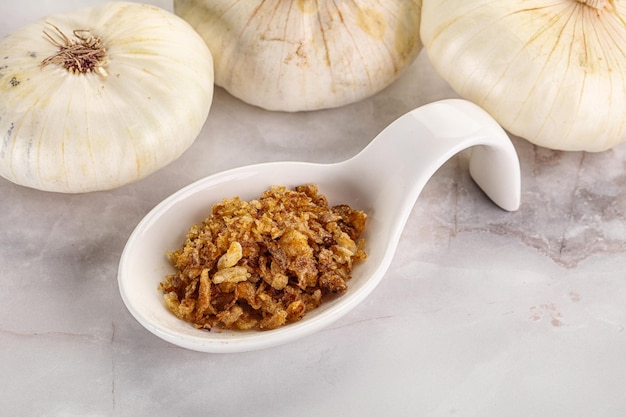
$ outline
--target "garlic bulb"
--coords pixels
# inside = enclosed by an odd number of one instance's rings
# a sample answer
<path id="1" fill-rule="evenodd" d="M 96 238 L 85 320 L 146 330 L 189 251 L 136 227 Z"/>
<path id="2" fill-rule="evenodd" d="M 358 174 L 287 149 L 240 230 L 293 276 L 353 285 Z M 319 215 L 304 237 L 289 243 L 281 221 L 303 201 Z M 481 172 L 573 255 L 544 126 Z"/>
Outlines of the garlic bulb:
<path id="1" fill-rule="evenodd" d="M 314 1 L 302 0 L 174 0 L 175 13 L 187 20 L 206 41 L 215 59 L 215 83 L 245 102 L 271 110 L 300 111 L 337 107 L 363 99 L 381 90 L 395 80 L 399 75 L 416 57 L 422 47 L 419 35 L 421 0 L 363 0 L 343 1 L 321 0 Z"/>
<path id="2" fill-rule="evenodd" d="M 483 107 L 508 131 L 542 147 L 561 150 L 604 151 L 626 140 L 626 3 L 618 0 L 472 0 L 423 0 L 421 34 L 429 59 L 437 71 L 459 95 Z"/>
<path id="3" fill-rule="evenodd" d="M 137 3 L 113 2 L 50 17 L 24 27 L 0 41 L 0 175 L 17 184 L 48 191 L 75 193 L 115 188 L 142 178 L 178 158 L 195 140 L 207 117 L 213 97 L 212 57 L 203 40 L 183 19 L 160 8 Z"/>

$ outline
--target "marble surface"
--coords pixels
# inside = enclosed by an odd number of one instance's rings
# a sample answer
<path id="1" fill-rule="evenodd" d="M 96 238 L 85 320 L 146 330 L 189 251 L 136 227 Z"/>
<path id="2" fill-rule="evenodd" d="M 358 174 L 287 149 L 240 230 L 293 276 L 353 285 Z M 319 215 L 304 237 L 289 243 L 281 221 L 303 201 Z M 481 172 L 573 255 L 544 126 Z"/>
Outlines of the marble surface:
<path id="1" fill-rule="evenodd" d="M 376 96 L 345 108 L 298 114 L 271 113 L 245 104 L 217 88 L 213 108 L 200 137 L 180 159 L 144 180 L 115 190 L 84 195 L 52 194 L 29 189 L 0 180 L 0 416 L 323 416 L 617 416 L 626 414 L 626 145 L 598 154 L 550 151 L 513 137 L 522 167 L 522 207 L 510 214 L 492 205 L 470 180 L 464 152 L 443 166 L 427 185 L 414 207 L 388 275 L 364 303 L 327 329 L 299 341 L 263 351 L 237 354 L 204 354 L 175 347 L 150 334 L 134 320 L 121 302 L 116 281 L 119 256 L 132 229 L 151 208 L 178 188 L 214 172 L 246 164 L 273 160 L 340 161 L 360 151 L 382 128 L 405 112 L 430 101 L 457 96 L 435 73 L 423 52 L 401 79 Z M 25 0 L 0 3 L 0 36 L 47 14 L 97 2 Z M 169 0 L 153 3 L 171 10 Z"/>

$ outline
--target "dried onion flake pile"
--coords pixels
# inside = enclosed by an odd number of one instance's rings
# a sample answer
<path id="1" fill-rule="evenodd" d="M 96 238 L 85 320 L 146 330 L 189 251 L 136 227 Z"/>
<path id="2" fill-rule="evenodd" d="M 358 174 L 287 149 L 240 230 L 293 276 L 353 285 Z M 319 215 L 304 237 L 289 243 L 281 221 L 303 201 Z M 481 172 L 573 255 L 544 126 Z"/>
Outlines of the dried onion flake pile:
<path id="1" fill-rule="evenodd" d="M 309 311 L 319 306 L 327 295 L 345 293 L 354 262 L 365 259 L 364 240 L 360 238 L 366 223 L 366 213 L 341 204 L 330 209 L 326 198 L 319 194 L 316 185 L 308 184 L 290 190 L 282 186 L 273 186 L 257 199 L 248 202 L 236 197 L 224 200 L 212 207 L 212 212 L 201 224 L 193 225 L 187 234 L 185 243 L 176 251 L 169 255 L 176 272 L 168 276 L 159 286 L 167 306 L 175 315 L 201 329 L 219 328 L 244 330 L 249 329 L 270 330 L 300 319 Z"/>

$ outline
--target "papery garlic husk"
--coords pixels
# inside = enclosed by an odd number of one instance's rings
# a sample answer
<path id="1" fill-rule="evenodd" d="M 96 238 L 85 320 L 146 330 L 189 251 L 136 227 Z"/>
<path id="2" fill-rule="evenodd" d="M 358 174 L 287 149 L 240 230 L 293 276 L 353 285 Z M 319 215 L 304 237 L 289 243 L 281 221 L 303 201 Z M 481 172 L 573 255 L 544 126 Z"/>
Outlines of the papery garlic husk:
<path id="1" fill-rule="evenodd" d="M 156 7 L 138 3 L 112 2 L 49 17 L 20 29 L 0 41 L 0 175 L 14 183 L 46 191 L 73 193 L 112 189 L 140 179 L 175 160 L 195 141 L 208 115 L 213 96 L 212 56 L 203 40 L 185 21 L 172 13 Z M 67 45 L 80 48 L 80 58 L 68 51 Z"/>
<path id="2" fill-rule="evenodd" d="M 373 95 L 393 82 L 415 59 L 422 47 L 419 35 L 421 0 L 355 0 L 351 1 L 311 0 L 174 0 L 174 12 L 190 23 L 206 41 L 214 57 L 216 84 L 245 102 L 267 109 L 294 112 L 336 107 L 355 102 Z"/>
<path id="3" fill-rule="evenodd" d="M 430 61 L 438 72 L 459 95 L 483 107 L 508 131 L 537 145 L 551 149 L 573 151 L 604 151 L 626 140 L 626 8 L 624 1 L 596 0 L 507 0 L 423 0 L 421 35 Z"/>

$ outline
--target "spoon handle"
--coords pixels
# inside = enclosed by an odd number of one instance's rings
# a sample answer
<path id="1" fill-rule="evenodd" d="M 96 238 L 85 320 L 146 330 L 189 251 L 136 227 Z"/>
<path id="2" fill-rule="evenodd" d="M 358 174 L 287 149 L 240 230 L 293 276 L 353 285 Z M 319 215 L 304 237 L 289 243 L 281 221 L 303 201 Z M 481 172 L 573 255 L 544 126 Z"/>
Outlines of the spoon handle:
<path id="1" fill-rule="evenodd" d="M 492 201 L 505 210 L 512 211 L 519 209 L 521 190 L 520 166 L 516 151 L 506 133 L 490 115 L 473 103 L 460 99 L 449 99 L 427 104 L 409 112 L 392 123 L 375 138 L 367 147 L 348 162 L 361 172 L 368 181 L 370 186 L 382 189 L 396 188 L 396 192 L 386 192 L 399 200 L 398 204 L 407 203 L 406 211 L 411 209 L 424 186 L 436 171 L 448 160 L 460 151 L 471 148 L 469 167 L 471 177 Z"/>

